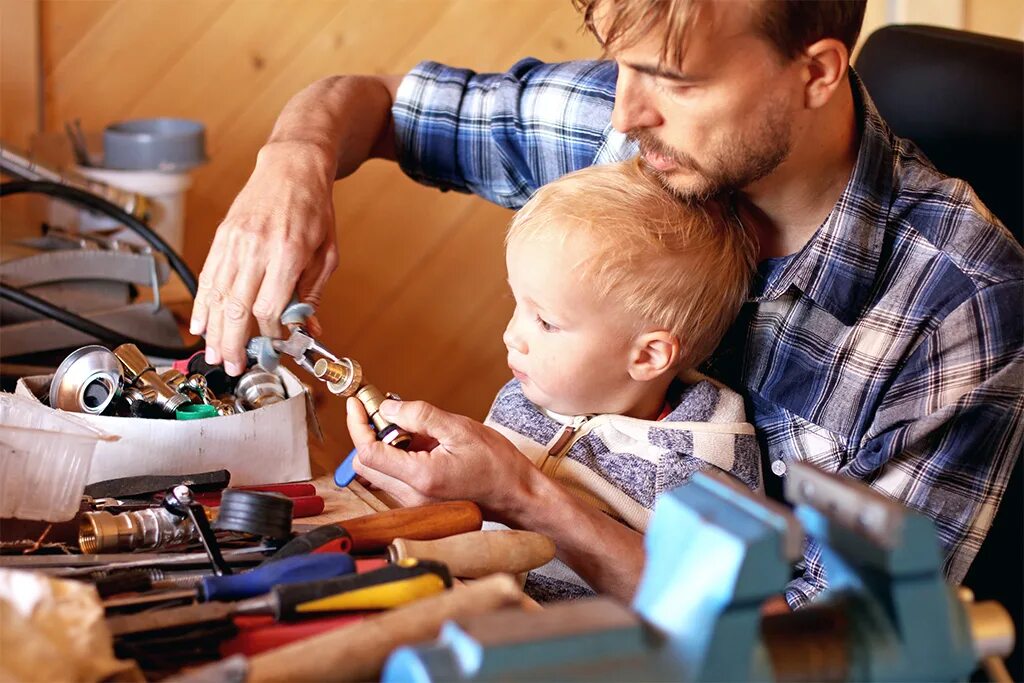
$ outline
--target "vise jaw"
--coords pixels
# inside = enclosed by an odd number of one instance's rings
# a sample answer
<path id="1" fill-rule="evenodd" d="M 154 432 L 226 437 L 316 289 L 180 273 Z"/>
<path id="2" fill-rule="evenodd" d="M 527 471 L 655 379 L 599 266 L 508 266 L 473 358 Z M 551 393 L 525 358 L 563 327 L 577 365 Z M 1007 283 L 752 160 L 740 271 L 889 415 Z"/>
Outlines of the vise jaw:
<path id="1" fill-rule="evenodd" d="M 642 681 L 926 681 L 967 679 L 980 657 L 1007 654 L 1013 645 L 1013 624 L 1005 610 L 993 603 L 973 604 L 944 582 L 939 544 L 930 518 L 901 506 L 859 482 L 800 463 L 789 464 L 785 492 L 795 511 L 757 496 L 724 473 L 697 473 L 687 484 L 659 498 L 646 538 L 647 563 L 631 610 L 605 598 L 555 604 L 540 612 L 508 610 L 445 625 L 435 644 L 396 649 L 384 669 L 384 681 L 506 681 L 511 680 Z M 762 617 L 761 608 L 767 598 L 782 594 L 805 542 L 819 548 L 830 586 L 811 605 L 797 612 Z"/>

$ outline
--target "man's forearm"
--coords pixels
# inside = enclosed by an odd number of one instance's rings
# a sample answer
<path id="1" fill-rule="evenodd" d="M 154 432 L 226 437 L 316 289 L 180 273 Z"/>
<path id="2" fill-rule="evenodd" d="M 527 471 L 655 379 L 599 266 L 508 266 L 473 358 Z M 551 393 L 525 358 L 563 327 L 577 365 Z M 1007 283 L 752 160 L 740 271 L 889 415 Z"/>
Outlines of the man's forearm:
<path id="1" fill-rule="evenodd" d="M 343 178 L 355 171 L 363 162 L 372 157 L 395 159 L 390 109 L 400 77 L 350 76 L 334 76 L 317 81 L 292 97 L 279 115 L 267 144 L 267 148 L 285 147 L 303 150 L 333 178 Z"/>
<path id="2" fill-rule="evenodd" d="M 627 604 L 633 599 L 644 565 L 643 535 L 579 500 L 556 482 L 537 471 L 520 495 L 514 509 L 509 511 L 509 520 L 519 527 L 545 534 L 554 540 L 558 548 L 558 557 L 573 569 L 597 591 L 617 598 Z"/>

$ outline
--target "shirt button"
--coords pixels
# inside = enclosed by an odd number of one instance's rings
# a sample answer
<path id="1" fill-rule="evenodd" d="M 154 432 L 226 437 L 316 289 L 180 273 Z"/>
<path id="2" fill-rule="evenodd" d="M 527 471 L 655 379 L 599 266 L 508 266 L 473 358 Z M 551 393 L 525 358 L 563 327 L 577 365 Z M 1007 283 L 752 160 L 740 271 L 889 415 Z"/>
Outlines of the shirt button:
<path id="1" fill-rule="evenodd" d="M 785 462 L 782 460 L 777 460 L 772 462 L 771 467 L 772 472 L 777 476 L 781 477 L 786 474 L 787 468 Z"/>

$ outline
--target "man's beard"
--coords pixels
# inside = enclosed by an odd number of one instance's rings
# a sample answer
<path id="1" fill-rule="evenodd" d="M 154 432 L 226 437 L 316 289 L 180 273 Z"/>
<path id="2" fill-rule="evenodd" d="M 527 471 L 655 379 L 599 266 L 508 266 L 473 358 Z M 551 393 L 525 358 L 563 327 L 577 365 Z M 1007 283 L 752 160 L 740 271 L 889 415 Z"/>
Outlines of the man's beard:
<path id="1" fill-rule="evenodd" d="M 770 174 L 788 157 L 791 149 L 792 127 L 780 108 L 763 121 L 757 132 L 726 141 L 714 151 L 711 163 L 701 164 L 690 155 L 667 146 L 646 129 L 635 129 L 628 133 L 628 138 L 639 145 L 641 154 L 652 152 L 672 160 L 680 171 L 690 171 L 684 185 L 673 171 L 663 172 L 646 165 L 649 171 L 659 178 L 664 185 L 682 200 L 692 202 L 702 202 L 712 197 L 737 191 Z"/>

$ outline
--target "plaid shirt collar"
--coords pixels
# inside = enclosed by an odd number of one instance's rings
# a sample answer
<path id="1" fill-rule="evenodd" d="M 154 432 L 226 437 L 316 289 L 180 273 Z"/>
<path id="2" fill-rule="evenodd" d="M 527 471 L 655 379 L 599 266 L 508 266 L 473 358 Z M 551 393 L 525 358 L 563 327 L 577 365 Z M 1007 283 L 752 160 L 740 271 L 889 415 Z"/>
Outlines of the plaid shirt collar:
<path id="1" fill-rule="evenodd" d="M 882 119 L 859 78 L 851 69 L 850 76 L 854 94 L 855 108 L 860 114 L 860 143 L 857 159 L 849 181 L 834 208 L 808 243 L 756 288 L 753 301 L 769 301 L 777 299 L 793 286 L 848 326 L 857 320 L 873 288 L 878 271 L 885 225 L 891 208 L 894 167 L 893 135 Z"/>

